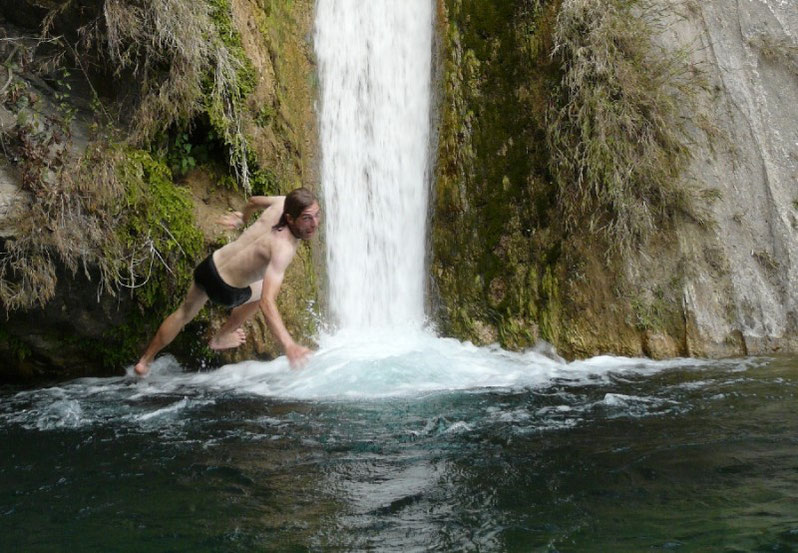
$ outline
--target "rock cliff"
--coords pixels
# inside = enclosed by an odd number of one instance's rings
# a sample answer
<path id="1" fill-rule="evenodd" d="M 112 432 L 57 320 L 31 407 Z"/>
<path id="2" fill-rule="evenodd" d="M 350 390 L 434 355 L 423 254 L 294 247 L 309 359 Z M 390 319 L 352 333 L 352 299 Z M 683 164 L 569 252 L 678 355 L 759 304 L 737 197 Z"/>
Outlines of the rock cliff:
<path id="1" fill-rule="evenodd" d="M 694 61 L 707 68 L 713 92 L 708 109 L 728 142 L 714 151 L 700 144 L 689 171 L 691 176 L 720 192 L 712 207 L 714 225 L 705 233 L 696 233 L 687 228 L 679 228 L 679 250 L 692 259 L 693 273 L 683 284 L 682 301 L 695 331 L 691 353 L 762 353 L 776 351 L 798 351 L 798 108 L 798 7 L 794 2 L 773 0 L 750 2 L 697 2 L 690 7 L 688 17 L 673 25 L 672 32 L 662 38 L 693 45 Z"/>
<path id="2" fill-rule="evenodd" d="M 791 1 L 728 2 L 587 0 L 493 3 L 470 0 L 439 1 L 438 136 L 431 218 L 431 299 L 442 332 L 480 343 L 495 342 L 519 350 L 545 338 L 570 357 L 610 353 L 659 357 L 739 355 L 798 350 L 796 259 L 798 244 L 798 72 L 798 11 Z M 612 167 L 628 167 L 630 192 L 616 185 L 625 179 L 598 165 L 601 156 L 612 157 Z M 666 60 L 673 77 L 663 83 L 645 69 Z M 606 114 L 618 117 L 615 134 L 607 140 Z M 667 136 L 661 126 L 679 128 L 677 135 Z M 646 189 L 660 175 L 666 175 L 652 192 Z M 601 56 L 614 56 L 609 68 Z M 642 215 L 629 207 L 649 209 Z M 684 155 L 667 157 L 681 148 Z"/>
<path id="3" fill-rule="evenodd" d="M 429 313 L 444 335 L 521 350 L 546 339 L 571 358 L 607 353 L 660 357 L 739 355 L 798 351 L 798 11 L 793 0 L 507 0 L 437 0 L 429 251 Z M 1 377 L 116 373 L 132 362 L 164 314 L 178 303 L 197 257 L 229 239 L 212 223 L 219 214 L 241 205 L 248 193 L 282 193 L 298 185 L 318 187 L 312 0 L 221 0 L 152 2 L 145 11 L 115 0 L 51 3 L 0 1 L 0 122 L 3 150 L 0 160 L 0 288 L 7 317 L 0 326 Z M 312 337 L 320 298 L 320 245 L 302 251 L 285 283 L 280 303 L 291 332 Z M 210 356 L 202 344 L 225 314 L 211 309 L 170 349 L 194 365 Z M 253 322 L 247 347 L 216 362 L 277 352 L 262 321 Z"/>

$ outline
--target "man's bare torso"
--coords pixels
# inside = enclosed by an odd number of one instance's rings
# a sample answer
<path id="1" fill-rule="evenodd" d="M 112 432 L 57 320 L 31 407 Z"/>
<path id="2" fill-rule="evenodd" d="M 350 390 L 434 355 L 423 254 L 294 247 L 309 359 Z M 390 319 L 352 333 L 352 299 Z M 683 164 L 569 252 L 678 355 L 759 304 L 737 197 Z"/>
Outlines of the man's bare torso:
<path id="1" fill-rule="evenodd" d="M 220 276 L 228 285 L 236 287 L 244 287 L 262 279 L 265 271 L 272 257 L 275 247 L 290 247 L 295 253 L 298 243 L 287 227 L 277 230 L 271 228 L 277 224 L 283 211 L 284 203 L 283 197 L 265 210 L 253 224 L 246 228 L 239 238 L 216 251 L 213 258 Z"/>

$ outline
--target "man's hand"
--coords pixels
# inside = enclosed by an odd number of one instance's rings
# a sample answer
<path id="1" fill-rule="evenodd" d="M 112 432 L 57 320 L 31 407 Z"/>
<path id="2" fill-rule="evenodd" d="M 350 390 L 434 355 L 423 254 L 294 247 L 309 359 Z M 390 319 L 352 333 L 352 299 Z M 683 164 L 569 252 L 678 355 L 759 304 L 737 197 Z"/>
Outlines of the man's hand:
<path id="1" fill-rule="evenodd" d="M 310 349 L 295 343 L 286 348 L 285 353 L 292 369 L 298 369 L 303 367 L 307 362 L 307 358 L 312 352 Z"/>
<path id="2" fill-rule="evenodd" d="M 221 225 L 227 229 L 232 230 L 239 228 L 244 225 L 243 213 L 239 211 L 228 213 L 220 217 L 217 222 Z"/>

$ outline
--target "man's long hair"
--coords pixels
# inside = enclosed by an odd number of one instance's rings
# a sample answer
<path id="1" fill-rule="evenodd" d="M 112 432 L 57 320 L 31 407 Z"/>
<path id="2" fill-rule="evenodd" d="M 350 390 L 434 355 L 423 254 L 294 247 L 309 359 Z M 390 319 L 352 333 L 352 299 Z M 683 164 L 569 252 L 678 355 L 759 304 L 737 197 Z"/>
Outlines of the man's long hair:
<path id="1" fill-rule="evenodd" d="M 280 230 L 288 225 L 287 215 L 291 215 L 292 219 L 297 219 L 303 211 L 318 201 L 313 192 L 306 188 L 302 187 L 294 190 L 286 196 L 284 206 L 283 212 L 277 224 L 273 226 L 273 230 Z"/>

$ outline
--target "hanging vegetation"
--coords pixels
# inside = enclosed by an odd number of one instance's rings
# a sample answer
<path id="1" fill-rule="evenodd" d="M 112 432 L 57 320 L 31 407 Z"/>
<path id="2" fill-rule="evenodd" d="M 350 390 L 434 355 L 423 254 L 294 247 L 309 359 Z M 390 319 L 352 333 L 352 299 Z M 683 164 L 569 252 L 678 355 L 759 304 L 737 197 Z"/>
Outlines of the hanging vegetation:
<path id="1" fill-rule="evenodd" d="M 147 154 L 157 137 L 173 126 L 184 127 L 202 113 L 227 147 L 230 165 L 246 192 L 249 188 L 248 145 L 242 129 L 243 100 L 254 88 L 255 74 L 231 21 L 230 4 L 225 0 L 202 2 L 180 0 L 141 2 L 106 0 L 77 8 L 73 1 L 62 2 L 43 16 L 40 37 L 12 37 L 3 43 L 8 78 L 0 96 L 1 105 L 16 117 L 18 123 L 5 132 L 4 141 L 10 158 L 21 171 L 22 189 L 28 193 L 29 203 L 13 211 L 7 224 L 15 230 L 14 237 L 5 241 L 0 259 L 0 300 L 7 311 L 46 303 L 54 294 L 58 261 L 74 272 L 81 266 L 88 278 L 95 267 L 99 275 L 99 293 L 147 280 L 154 261 L 168 268 L 173 262 L 152 236 L 162 234 L 156 221 L 150 233 L 132 236 L 124 230 L 137 227 L 136 218 L 143 215 L 128 204 L 132 189 L 143 190 L 146 197 L 150 186 L 162 186 L 163 177 L 151 183 L 153 171 L 138 171 L 136 184 L 130 181 L 129 158 Z M 88 88 L 93 99 L 88 110 L 78 111 L 70 88 L 77 83 Z M 109 90 L 108 78 L 113 82 L 133 82 L 138 86 L 129 90 Z M 74 145 L 76 131 L 84 141 L 88 132 L 94 139 L 86 150 Z M 49 79 L 53 94 L 33 85 L 40 78 Z M 194 221 L 189 204 L 174 205 Z M 101 101 L 96 88 L 105 86 L 105 101 Z M 78 68 L 78 75 L 68 73 L 67 65 Z M 76 18 L 80 23 L 76 29 L 66 29 Z M 150 163 L 164 165 L 157 155 Z M 147 260 L 139 259 L 146 250 Z"/>
<path id="2" fill-rule="evenodd" d="M 604 234 L 612 252 L 628 253 L 643 239 L 677 213 L 685 213 L 704 223 L 698 191 L 683 178 L 683 171 L 691 158 L 692 128 L 687 116 L 698 114 L 697 94 L 705 86 L 701 71 L 689 62 L 689 48 L 671 49 L 657 43 L 657 37 L 676 15 L 672 8 L 649 0 L 562 0 L 553 35 L 555 58 L 560 60 L 563 72 L 561 84 L 547 116 L 546 137 L 550 152 L 550 169 L 559 190 L 558 195 L 564 222 L 568 228 L 584 226 Z"/>

